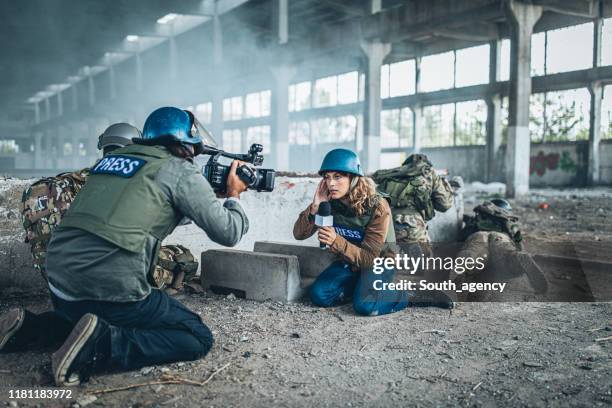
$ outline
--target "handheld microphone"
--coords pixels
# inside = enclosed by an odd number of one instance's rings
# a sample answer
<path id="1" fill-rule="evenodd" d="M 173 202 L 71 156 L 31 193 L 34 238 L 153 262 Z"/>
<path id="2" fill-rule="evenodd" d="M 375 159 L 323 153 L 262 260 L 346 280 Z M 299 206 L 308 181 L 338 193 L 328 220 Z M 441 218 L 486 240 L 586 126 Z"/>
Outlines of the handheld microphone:
<path id="1" fill-rule="evenodd" d="M 331 206 L 328 201 L 320 202 L 317 213 L 315 217 L 315 225 L 318 227 L 322 227 L 333 226 L 333 217 L 331 214 Z M 324 250 L 327 249 L 327 245 L 323 243 L 320 243 L 320 249 Z"/>

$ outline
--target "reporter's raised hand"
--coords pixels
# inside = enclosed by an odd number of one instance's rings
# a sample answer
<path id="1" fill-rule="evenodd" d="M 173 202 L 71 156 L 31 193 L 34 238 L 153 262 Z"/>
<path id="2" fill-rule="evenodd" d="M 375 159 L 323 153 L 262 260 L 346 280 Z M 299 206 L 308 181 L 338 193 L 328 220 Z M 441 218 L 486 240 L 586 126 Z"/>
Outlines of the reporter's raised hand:
<path id="1" fill-rule="evenodd" d="M 239 198 L 241 193 L 247 190 L 248 187 L 246 183 L 238 177 L 236 171 L 239 166 L 246 164 L 243 162 L 238 160 L 234 160 L 231 165 L 230 170 L 228 174 L 226 192 L 226 197 L 228 198 L 232 197 Z"/>
<path id="2" fill-rule="evenodd" d="M 329 192 L 325 181 L 323 178 L 320 182 L 316 189 L 312 204 L 310 208 L 311 214 L 316 214 L 318 210 L 319 204 L 324 201 L 328 201 Z"/>

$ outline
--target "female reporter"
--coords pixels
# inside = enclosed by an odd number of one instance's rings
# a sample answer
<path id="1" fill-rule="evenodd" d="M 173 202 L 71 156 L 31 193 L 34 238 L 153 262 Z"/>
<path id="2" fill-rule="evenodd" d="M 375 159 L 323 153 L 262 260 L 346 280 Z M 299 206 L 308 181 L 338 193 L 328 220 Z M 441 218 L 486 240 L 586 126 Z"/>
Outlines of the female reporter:
<path id="1" fill-rule="evenodd" d="M 393 282 L 394 269 L 386 269 L 380 274 L 374 274 L 373 267 L 375 258 L 387 255 L 393 255 L 392 247 L 395 242 L 395 236 L 391 221 L 391 211 L 387 201 L 377 193 L 373 181 L 364 175 L 357 154 L 347 149 L 334 149 L 325 156 L 319 174 L 324 177 L 319 184 L 312 203 L 301 213 L 294 226 L 294 237 L 299 240 L 307 239 L 318 231 L 318 238 L 338 259 L 322 272 L 311 287 L 310 294 L 312 302 L 319 306 L 326 307 L 337 306 L 352 297 L 355 313 L 371 316 L 391 313 L 402 310 L 408 306 L 408 297 L 406 291 L 376 290 L 383 283 Z M 320 202 L 329 201 L 334 226 L 317 228 L 314 221 Z"/>

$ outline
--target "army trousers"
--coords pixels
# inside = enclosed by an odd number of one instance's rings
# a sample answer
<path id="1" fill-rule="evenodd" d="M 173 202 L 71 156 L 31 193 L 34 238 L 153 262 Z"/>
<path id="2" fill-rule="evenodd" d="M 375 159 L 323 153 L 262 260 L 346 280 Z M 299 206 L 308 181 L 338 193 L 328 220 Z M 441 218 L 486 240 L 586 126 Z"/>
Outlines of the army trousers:
<path id="1" fill-rule="evenodd" d="M 103 365 L 125 369 L 132 369 L 144 366 L 180 361 L 195 360 L 204 357 L 213 346 L 213 337 L 211 332 L 198 315 L 164 292 L 154 289 L 147 297 L 139 301 L 125 303 L 93 301 L 65 301 L 51 294 L 53 304 L 57 315 L 74 324 L 86 313 L 92 313 L 110 324 L 111 342 L 111 358 Z"/>
<path id="2" fill-rule="evenodd" d="M 357 314 L 365 316 L 374 316 L 392 313 L 405 309 L 408 305 L 408 293 L 404 291 L 375 290 L 374 280 L 379 280 L 385 283 L 393 282 L 395 269 L 387 269 L 381 274 L 375 274 L 372 269 L 363 271 L 361 273 L 352 271 L 349 264 L 342 262 L 335 262 L 327 268 L 317 277 L 310 290 L 310 298 L 315 305 L 323 307 L 331 307 L 339 305 L 352 299 L 354 309 Z"/>

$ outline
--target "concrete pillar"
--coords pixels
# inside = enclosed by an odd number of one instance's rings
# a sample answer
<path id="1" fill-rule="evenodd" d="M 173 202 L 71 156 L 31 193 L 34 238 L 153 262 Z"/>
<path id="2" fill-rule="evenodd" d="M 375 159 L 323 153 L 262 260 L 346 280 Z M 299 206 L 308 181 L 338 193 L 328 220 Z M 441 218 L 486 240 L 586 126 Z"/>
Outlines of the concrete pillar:
<path id="1" fill-rule="evenodd" d="M 511 54 L 509 108 L 508 142 L 506 152 L 506 193 L 509 198 L 529 193 L 529 185 L 530 145 L 529 124 L 529 102 L 531 91 L 531 78 L 530 74 L 531 62 L 531 37 L 534 25 L 542 15 L 542 7 L 519 2 L 515 0 L 509 0 L 506 4 L 506 11 L 511 29 Z"/>
<path id="2" fill-rule="evenodd" d="M 76 168 L 80 166 L 80 156 L 79 151 L 80 143 L 80 139 L 82 135 L 80 131 L 80 127 L 76 124 L 72 124 L 68 126 L 70 134 L 70 138 L 72 146 L 72 167 L 76 169 Z"/>
<path id="3" fill-rule="evenodd" d="M 43 158 L 44 157 L 42 140 L 43 138 L 43 132 L 36 132 L 34 135 L 34 161 L 33 166 L 36 170 L 44 167 Z"/>
<path id="4" fill-rule="evenodd" d="M 380 12 L 382 9 L 382 0 L 371 0 L 370 3 L 370 10 L 371 14 L 375 14 Z"/>
<path id="5" fill-rule="evenodd" d="M 175 37 L 174 36 L 174 29 L 172 34 L 169 38 L 169 62 L 170 66 L 169 69 L 170 79 L 175 80 L 178 75 L 178 55 Z"/>
<path id="6" fill-rule="evenodd" d="M 367 57 L 365 78 L 366 84 L 365 88 L 364 115 L 364 165 L 366 172 L 372 172 L 380 169 L 380 157 L 381 153 L 380 140 L 380 132 L 381 124 L 380 119 L 382 107 L 382 101 L 380 95 L 381 90 L 380 75 L 381 67 L 385 58 L 391 50 L 391 44 L 378 41 L 364 42 L 360 45 Z"/>
<path id="7" fill-rule="evenodd" d="M 422 144 L 423 128 L 423 107 L 420 105 L 416 105 L 412 107 L 413 113 L 413 153 L 420 153 Z"/>
<path id="8" fill-rule="evenodd" d="M 587 181 L 588 185 L 597 185 L 600 181 L 600 156 L 601 126 L 601 117 L 603 94 L 604 86 L 599 82 L 595 82 L 588 87 L 591 97 L 588 154 L 588 162 Z"/>
<path id="9" fill-rule="evenodd" d="M 108 69 L 109 67 L 109 97 L 111 100 L 115 99 L 116 95 L 116 88 L 115 71 L 114 66 L 113 64 L 109 64 Z"/>
<path id="10" fill-rule="evenodd" d="M 222 86 L 223 82 L 223 48 L 222 29 L 220 19 L 217 13 L 217 4 L 215 1 L 215 14 L 213 18 L 213 72 L 214 84 L 211 90 L 211 102 L 212 106 L 211 123 L 211 130 L 218 143 L 222 144 L 224 123 L 223 122 L 223 100 L 226 89 Z"/>
<path id="11" fill-rule="evenodd" d="M 109 124 L 108 120 L 98 118 L 94 118 L 87 121 L 86 125 L 87 129 L 87 136 L 86 148 L 88 160 L 92 162 L 98 159 L 103 154 L 97 149 L 98 137 L 104 130 Z"/>
<path id="12" fill-rule="evenodd" d="M 291 80 L 296 72 L 295 67 L 287 65 L 282 65 L 272 69 L 272 72 L 275 78 L 275 83 L 272 95 L 272 143 L 274 154 L 274 161 L 276 169 L 286 171 L 290 170 L 289 155 L 289 116 L 288 101 L 289 97 L 288 90 Z"/>
<path id="13" fill-rule="evenodd" d="M 601 116 L 604 88 L 601 82 L 593 82 L 588 88 L 590 95 L 590 112 L 589 119 L 590 123 L 589 130 L 588 158 L 587 179 L 587 184 L 590 186 L 596 185 L 600 183 L 600 155 L 599 151 L 601 138 Z M 594 20 L 593 45 L 593 57 L 592 66 L 597 67 L 601 64 L 602 44 L 602 31 L 603 21 L 600 17 Z"/>
<path id="14" fill-rule="evenodd" d="M 139 92 L 143 90 L 143 78 L 142 61 L 140 53 L 135 54 L 135 64 L 136 88 Z"/>
<path id="15" fill-rule="evenodd" d="M 412 106 L 413 116 L 413 152 L 418 154 L 421 150 L 422 139 L 423 129 L 423 109 L 421 104 Z M 421 92 L 421 64 L 422 56 L 415 56 L 415 93 L 418 94 Z"/>
<path id="16" fill-rule="evenodd" d="M 278 38 L 278 44 L 285 44 L 288 42 L 289 36 L 288 10 L 289 10 L 288 4 L 288 0 L 274 0 L 274 21 Z"/>
<path id="17" fill-rule="evenodd" d="M 486 135 L 486 162 L 485 160 L 486 173 L 485 182 L 491 182 L 496 181 L 500 178 L 496 175 L 498 154 L 501 143 L 502 132 L 501 131 L 501 104 L 502 100 L 501 95 L 495 94 L 486 98 L 487 110 Z M 500 79 L 501 43 L 498 39 L 490 42 L 490 57 L 489 84 L 497 83 Z"/>
<path id="18" fill-rule="evenodd" d="M 217 2 L 215 2 L 215 14 L 213 18 L 213 62 L 215 66 L 219 66 L 222 62 L 223 58 L 223 41 L 222 28 L 220 18 L 217 12 Z"/>
<path id="19" fill-rule="evenodd" d="M 46 99 L 45 97 L 45 119 L 48 120 L 51 118 L 51 111 L 50 100 L 48 96 Z"/>
<path id="20" fill-rule="evenodd" d="M 76 112 L 78 109 L 78 94 L 77 83 L 73 83 L 71 87 L 72 101 L 72 110 Z"/>
<path id="21" fill-rule="evenodd" d="M 54 139 L 56 150 L 56 154 L 54 155 L 53 168 L 57 169 L 66 167 L 64 163 L 65 159 L 64 150 L 64 143 L 66 139 L 66 128 L 63 126 L 58 126 L 55 130 L 55 141 Z"/>
<path id="22" fill-rule="evenodd" d="M 95 85 L 93 77 L 94 76 L 88 75 L 87 79 L 88 83 L 88 98 L 89 106 L 92 107 L 95 105 L 96 96 L 95 95 Z"/>
<path id="23" fill-rule="evenodd" d="M 57 101 L 58 107 L 57 112 L 58 116 L 62 116 L 63 114 L 63 101 L 62 92 L 60 91 L 58 91 L 57 96 Z"/>
<path id="24" fill-rule="evenodd" d="M 39 124 L 40 122 L 40 107 L 39 102 L 35 102 L 34 105 L 34 122 L 35 124 Z"/>

